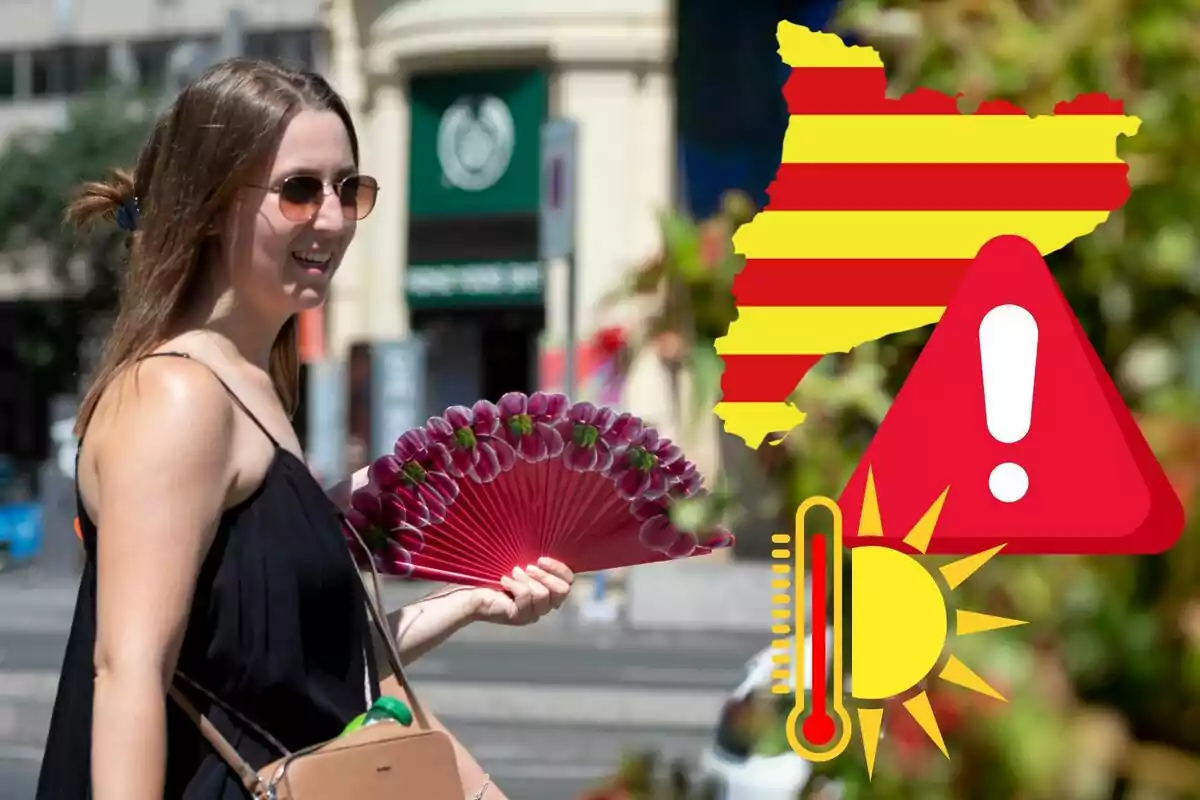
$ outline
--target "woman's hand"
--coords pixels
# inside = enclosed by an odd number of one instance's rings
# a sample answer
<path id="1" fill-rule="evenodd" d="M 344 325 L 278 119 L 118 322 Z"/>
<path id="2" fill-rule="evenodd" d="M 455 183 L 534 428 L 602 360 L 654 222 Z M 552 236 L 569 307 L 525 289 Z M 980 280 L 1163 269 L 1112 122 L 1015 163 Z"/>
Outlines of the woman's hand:
<path id="1" fill-rule="evenodd" d="M 501 577 L 501 582 L 511 595 L 490 588 L 476 588 L 472 590 L 474 603 L 473 618 L 477 620 L 506 625 L 521 626 L 534 622 L 565 603 L 574 580 L 573 572 L 563 564 L 550 558 L 540 558 L 537 565 L 529 565 L 525 569 L 515 568 L 512 577 Z"/>

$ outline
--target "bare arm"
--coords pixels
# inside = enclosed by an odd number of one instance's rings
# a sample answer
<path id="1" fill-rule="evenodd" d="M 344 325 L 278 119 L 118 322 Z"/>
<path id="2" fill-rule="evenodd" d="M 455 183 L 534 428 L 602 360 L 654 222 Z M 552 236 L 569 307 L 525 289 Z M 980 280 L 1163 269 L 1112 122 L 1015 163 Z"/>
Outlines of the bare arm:
<path id="1" fill-rule="evenodd" d="M 500 583 L 504 591 L 485 587 L 453 587 L 432 593 L 419 601 L 389 614 L 388 621 L 397 638 L 403 664 L 408 664 L 434 648 L 471 622 L 484 621 L 507 625 L 525 625 L 536 621 L 565 603 L 575 576 L 564 564 L 548 558 L 542 558 L 537 565 L 529 565 L 523 569 L 514 569 L 511 577 L 501 576 Z"/>
<path id="2" fill-rule="evenodd" d="M 156 800 L 162 797 L 166 757 L 166 691 L 173 675 L 192 600 L 196 577 L 210 545 L 231 484 L 232 408 L 218 385 L 200 366 L 174 359 L 143 363 L 116 380 L 98 410 L 97 421 L 104 422 L 96 446 L 98 543 L 97 626 L 91 760 L 93 795 L 97 800 Z"/>
<path id="3" fill-rule="evenodd" d="M 473 589 L 458 587 L 436 591 L 418 601 L 388 614 L 389 627 L 396 635 L 403 664 L 410 664 L 445 641 L 456 632 L 475 620 L 479 609 L 479 595 Z"/>

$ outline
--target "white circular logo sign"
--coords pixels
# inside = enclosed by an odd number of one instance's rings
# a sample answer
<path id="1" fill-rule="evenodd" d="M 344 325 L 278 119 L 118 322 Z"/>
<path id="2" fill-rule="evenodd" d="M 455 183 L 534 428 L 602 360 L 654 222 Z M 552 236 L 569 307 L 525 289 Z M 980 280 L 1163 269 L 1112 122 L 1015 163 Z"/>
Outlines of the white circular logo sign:
<path id="1" fill-rule="evenodd" d="M 466 191 L 482 191 L 494 185 L 505 173 L 511 161 L 515 139 L 515 125 L 510 110 L 500 98 L 489 95 L 477 100 L 466 98 L 459 99 L 445 111 L 439 125 L 437 149 L 445 183 Z"/>

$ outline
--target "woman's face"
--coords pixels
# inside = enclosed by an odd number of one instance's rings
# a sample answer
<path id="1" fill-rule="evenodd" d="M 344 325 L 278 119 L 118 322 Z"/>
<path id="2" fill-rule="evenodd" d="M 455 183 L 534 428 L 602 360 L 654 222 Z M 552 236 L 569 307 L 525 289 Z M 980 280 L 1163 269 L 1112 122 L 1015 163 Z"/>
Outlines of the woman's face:
<path id="1" fill-rule="evenodd" d="M 242 189 L 227 221 L 223 240 L 230 272 L 229 279 L 240 302 L 247 301 L 265 313 L 285 317 L 322 304 L 327 297 L 330 281 L 356 232 L 356 219 L 347 219 L 334 186 L 340 179 L 357 174 L 349 137 L 342 121 L 334 112 L 304 110 L 295 115 L 286 128 L 272 164 L 255 186 Z M 303 176 L 324 182 L 324 194 L 313 202 L 312 213 L 297 215 L 294 203 L 286 214 L 279 192 L 288 178 Z"/>

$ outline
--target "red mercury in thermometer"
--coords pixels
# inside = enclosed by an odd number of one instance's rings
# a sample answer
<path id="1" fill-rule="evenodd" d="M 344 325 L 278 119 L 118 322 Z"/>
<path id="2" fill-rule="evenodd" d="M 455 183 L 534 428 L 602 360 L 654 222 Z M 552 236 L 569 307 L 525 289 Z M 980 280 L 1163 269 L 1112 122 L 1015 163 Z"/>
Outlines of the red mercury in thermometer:
<path id="1" fill-rule="evenodd" d="M 787 737 L 794 751 L 808 760 L 816 762 L 828 761 L 842 753 L 850 742 L 852 727 L 845 705 L 843 687 L 844 666 L 842 645 L 844 637 L 842 598 L 843 554 L 842 518 L 839 507 L 829 498 L 815 497 L 807 500 L 797 509 L 795 531 L 792 537 L 794 610 L 793 665 L 797 680 L 794 705 L 787 722 Z M 806 518 L 814 508 L 825 508 L 832 517 L 832 531 L 808 532 Z M 811 652 L 806 652 L 804 629 L 806 597 L 801 585 L 808 565 L 811 574 L 808 600 L 811 604 Z M 810 667 L 811 687 L 800 685 L 805 663 Z M 832 628 L 831 652 L 827 650 L 826 628 Z M 832 583 L 832 614 L 826 601 Z"/>

